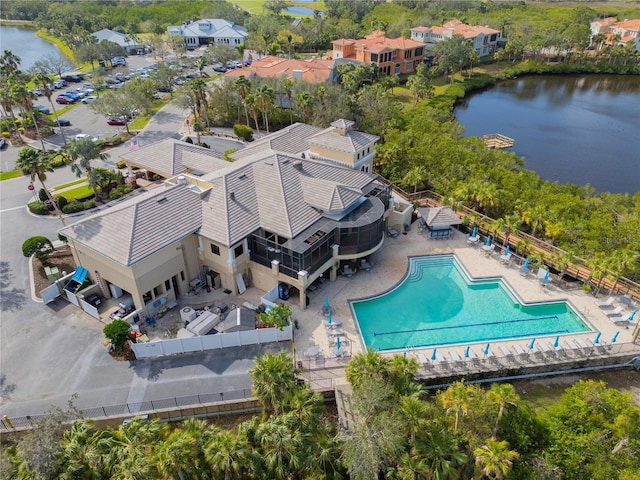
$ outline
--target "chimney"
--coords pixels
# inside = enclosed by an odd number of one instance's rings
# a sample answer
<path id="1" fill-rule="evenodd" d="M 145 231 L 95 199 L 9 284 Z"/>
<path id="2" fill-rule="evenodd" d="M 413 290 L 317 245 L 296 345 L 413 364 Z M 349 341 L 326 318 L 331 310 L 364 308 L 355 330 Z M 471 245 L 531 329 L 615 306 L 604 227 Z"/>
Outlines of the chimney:
<path id="1" fill-rule="evenodd" d="M 186 179 L 184 175 L 181 175 L 177 177 L 177 184 L 180 185 L 185 185 L 187 183 Z"/>
<path id="2" fill-rule="evenodd" d="M 296 80 L 302 80 L 303 71 L 298 69 L 293 69 L 292 72 L 293 78 Z"/>
<path id="3" fill-rule="evenodd" d="M 229 198 L 231 201 L 235 201 L 235 194 L 233 191 L 229 193 Z"/>

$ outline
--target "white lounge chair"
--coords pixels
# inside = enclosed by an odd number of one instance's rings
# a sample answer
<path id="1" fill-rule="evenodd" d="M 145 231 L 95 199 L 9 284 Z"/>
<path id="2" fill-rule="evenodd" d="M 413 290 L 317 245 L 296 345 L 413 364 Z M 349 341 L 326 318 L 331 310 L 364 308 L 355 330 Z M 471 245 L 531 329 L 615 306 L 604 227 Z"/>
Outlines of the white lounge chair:
<path id="1" fill-rule="evenodd" d="M 422 353 L 416 353 L 416 356 L 420 364 L 425 365 L 429 364 L 429 362 L 426 356 Z"/>
<path id="2" fill-rule="evenodd" d="M 456 351 L 451 351 L 450 350 L 449 355 L 454 362 L 459 362 L 462 360 Z"/>
<path id="3" fill-rule="evenodd" d="M 525 352 L 523 348 L 520 345 L 516 344 L 514 346 L 514 350 L 515 350 L 517 354 L 521 355 L 525 354 Z"/>
<path id="4" fill-rule="evenodd" d="M 499 345 L 499 348 L 502 353 L 505 357 L 513 355 L 512 354 L 512 353 L 509 349 L 509 348 L 503 345 Z"/>
<path id="5" fill-rule="evenodd" d="M 605 300 L 596 300 L 595 303 L 598 307 L 607 309 L 607 307 L 612 306 L 615 300 L 614 297 L 609 297 Z"/>
<path id="6" fill-rule="evenodd" d="M 608 317 L 611 322 L 615 324 L 620 323 L 628 323 L 628 319 L 623 315 L 614 315 Z"/>
<path id="7" fill-rule="evenodd" d="M 590 348 L 589 346 L 583 339 L 579 338 L 577 339 L 576 340 L 576 344 L 581 348 L 586 349 Z"/>
<path id="8" fill-rule="evenodd" d="M 603 313 L 608 316 L 611 317 L 619 315 L 623 312 L 624 309 L 621 307 L 616 307 L 616 308 L 609 310 L 603 310 Z"/>

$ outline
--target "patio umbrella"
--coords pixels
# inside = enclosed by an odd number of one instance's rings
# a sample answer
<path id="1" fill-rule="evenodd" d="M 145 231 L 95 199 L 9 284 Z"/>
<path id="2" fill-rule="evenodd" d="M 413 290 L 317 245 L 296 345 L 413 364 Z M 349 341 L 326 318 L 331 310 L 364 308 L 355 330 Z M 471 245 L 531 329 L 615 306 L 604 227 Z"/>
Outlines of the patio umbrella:
<path id="1" fill-rule="evenodd" d="M 325 299 L 324 305 L 325 309 L 328 309 L 329 307 L 329 303 L 328 294 L 327 296 L 326 294 Z"/>
<path id="2" fill-rule="evenodd" d="M 490 343 L 487 343 L 484 349 L 484 351 L 483 349 L 485 355 L 488 355 L 490 347 Z"/>
<path id="3" fill-rule="evenodd" d="M 612 338 L 611 341 L 611 343 L 615 343 L 617 339 L 620 332 L 618 331 L 616 331 L 616 332 Z"/>
<path id="4" fill-rule="evenodd" d="M 549 279 L 550 270 L 546 270 L 546 272 L 544 278 L 545 281 L 548 281 Z"/>
<path id="5" fill-rule="evenodd" d="M 559 334 L 558 337 L 557 335 L 553 344 L 554 349 L 555 348 L 558 348 L 559 344 Z"/>
<path id="6" fill-rule="evenodd" d="M 478 227 L 474 226 L 472 232 L 471 237 L 474 237 L 475 238 L 477 234 L 477 228 Z"/>
<path id="7" fill-rule="evenodd" d="M 407 358 L 407 353 L 405 350 L 403 353 L 404 358 Z"/>
<path id="8" fill-rule="evenodd" d="M 491 244 L 491 236 L 489 235 L 486 240 L 485 245 L 490 246 Z"/>
<path id="9" fill-rule="evenodd" d="M 533 338 L 530 343 L 529 345 L 529 349 L 532 350 L 534 349 L 534 345 L 536 340 L 536 338 Z"/>
<path id="10" fill-rule="evenodd" d="M 505 250 L 504 255 L 507 256 L 509 254 L 510 246 L 508 245 Z"/>
<path id="11" fill-rule="evenodd" d="M 631 322 L 633 321 L 635 316 L 637 312 L 637 310 L 633 310 L 629 317 L 628 316 L 628 321 Z"/>
<path id="12" fill-rule="evenodd" d="M 332 313 L 330 310 L 328 313 L 328 324 L 331 325 L 332 323 Z"/>
<path id="13" fill-rule="evenodd" d="M 339 335 L 338 337 L 335 338 L 337 338 L 336 345 L 336 349 L 339 350 L 340 350 L 341 346 L 341 343 Z"/>
<path id="14" fill-rule="evenodd" d="M 530 259 L 526 258 L 522 266 L 523 269 L 527 269 L 528 268 L 529 260 Z"/>
<path id="15" fill-rule="evenodd" d="M 464 357 L 467 358 L 469 357 L 470 353 L 470 346 L 467 346 L 465 350 Z"/>
<path id="16" fill-rule="evenodd" d="M 593 341 L 594 344 L 599 344 L 599 341 L 601 336 L 601 332 L 598 332 L 597 336 L 596 337 Z"/>
<path id="17" fill-rule="evenodd" d="M 431 360 L 436 360 L 437 356 L 436 355 L 437 349 L 434 348 L 431 358 Z"/>

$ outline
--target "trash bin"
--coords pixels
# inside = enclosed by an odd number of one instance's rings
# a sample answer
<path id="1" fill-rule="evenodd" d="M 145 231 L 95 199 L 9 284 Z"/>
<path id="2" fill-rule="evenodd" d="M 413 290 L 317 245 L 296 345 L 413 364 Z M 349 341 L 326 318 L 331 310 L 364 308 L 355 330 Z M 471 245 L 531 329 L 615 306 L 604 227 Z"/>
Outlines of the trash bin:
<path id="1" fill-rule="evenodd" d="M 278 293 L 279 299 L 286 300 L 290 299 L 289 298 L 289 285 L 285 284 L 279 284 L 278 289 Z"/>

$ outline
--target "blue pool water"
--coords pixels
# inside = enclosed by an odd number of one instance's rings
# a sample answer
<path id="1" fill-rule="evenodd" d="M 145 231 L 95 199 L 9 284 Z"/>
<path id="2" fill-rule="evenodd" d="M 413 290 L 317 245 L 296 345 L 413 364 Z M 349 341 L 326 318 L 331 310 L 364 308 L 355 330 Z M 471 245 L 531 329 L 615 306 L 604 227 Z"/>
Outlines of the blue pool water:
<path id="1" fill-rule="evenodd" d="M 409 271 L 404 280 L 395 288 L 387 293 L 370 299 L 356 300 L 349 302 L 366 346 L 378 351 L 437 346 L 451 344 L 465 344 L 528 337 L 553 336 L 592 330 L 566 302 L 543 303 L 532 305 L 521 305 L 502 279 L 471 280 L 452 254 L 410 258 Z"/>

